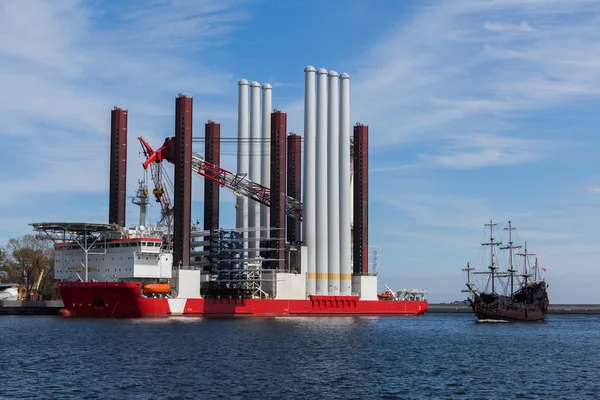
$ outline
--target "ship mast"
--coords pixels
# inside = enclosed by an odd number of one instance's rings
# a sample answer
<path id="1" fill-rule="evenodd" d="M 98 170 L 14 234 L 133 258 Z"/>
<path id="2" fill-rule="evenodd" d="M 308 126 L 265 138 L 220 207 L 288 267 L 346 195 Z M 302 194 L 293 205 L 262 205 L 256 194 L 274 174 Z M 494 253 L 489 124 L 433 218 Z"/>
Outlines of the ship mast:
<path id="1" fill-rule="evenodd" d="M 470 275 L 470 271 L 474 270 L 476 268 L 470 267 L 470 262 L 467 262 L 467 267 L 462 269 L 462 271 L 466 271 L 467 273 L 467 281 L 466 285 L 468 288 L 468 290 L 462 290 L 462 292 L 469 292 L 473 293 L 474 291 L 470 278 L 471 274 Z"/>
<path id="2" fill-rule="evenodd" d="M 525 287 L 527 286 L 527 278 L 533 276 L 530 274 L 528 274 L 527 265 L 527 257 L 530 256 L 535 256 L 536 254 L 531 253 L 527 253 L 527 242 L 525 242 L 524 245 L 524 251 L 525 252 L 516 254 L 524 257 L 524 268 L 523 275 L 524 279 Z"/>
<path id="3" fill-rule="evenodd" d="M 484 225 L 490 227 L 490 241 L 482 244 L 482 246 L 490 246 L 491 265 L 488 267 L 491 271 L 492 291 L 490 292 L 495 293 L 495 271 L 498 267 L 495 264 L 495 259 L 494 246 L 499 246 L 503 242 L 494 242 L 493 231 L 493 226 L 498 225 L 494 223 L 490 218 L 490 223 Z"/>
<path id="4" fill-rule="evenodd" d="M 509 236 L 508 246 L 502 247 L 500 249 L 509 249 L 509 267 L 508 272 L 510 272 L 510 277 L 511 297 L 515 296 L 514 295 L 514 273 L 518 271 L 514 268 L 513 261 L 513 249 L 517 249 L 523 246 L 514 246 L 512 239 L 512 231 L 516 229 L 512 227 L 510 220 L 508 228 L 504 228 L 504 230 L 508 230 Z"/>

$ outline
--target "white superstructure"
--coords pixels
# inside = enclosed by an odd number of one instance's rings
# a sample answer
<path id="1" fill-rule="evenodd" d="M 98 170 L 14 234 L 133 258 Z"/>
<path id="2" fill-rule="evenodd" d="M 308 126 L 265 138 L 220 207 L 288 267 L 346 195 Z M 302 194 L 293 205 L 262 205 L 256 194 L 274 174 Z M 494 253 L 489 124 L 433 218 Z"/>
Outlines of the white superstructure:
<path id="1" fill-rule="evenodd" d="M 80 238 L 78 240 L 55 243 L 54 268 L 54 279 L 74 281 L 81 279 L 85 281 L 86 271 L 86 248 L 87 250 L 87 281 L 105 281 L 109 282 L 136 279 L 170 279 L 172 275 L 172 248 L 170 244 L 165 243 L 150 230 L 141 229 L 128 233 L 125 237 L 116 239 L 90 236 L 87 240 Z"/>

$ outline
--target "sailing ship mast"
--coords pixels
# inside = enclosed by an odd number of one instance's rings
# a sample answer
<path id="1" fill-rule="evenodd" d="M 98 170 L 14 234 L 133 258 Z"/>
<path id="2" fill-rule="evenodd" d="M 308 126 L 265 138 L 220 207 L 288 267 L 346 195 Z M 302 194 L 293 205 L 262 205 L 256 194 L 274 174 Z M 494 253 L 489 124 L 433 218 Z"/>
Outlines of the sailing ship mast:
<path id="1" fill-rule="evenodd" d="M 470 271 L 474 270 L 476 268 L 470 267 L 470 262 L 467 262 L 467 267 L 462 269 L 462 271 L 466 271 L 467 273 L 467 281 L 466 286 L 469 288 L 466 290 L 462 290 L 462 292 L 469 292 L 474 293 L 473 284 L 471 281 L 471 275 Z"/>
<path id="2" fill-rule="evenodd" d="M 509 267 L 508 272 L 510 273 L 510 277 L 511 297 L 515 296 L 514 295 L 514 273 L 518 271 L 514 268 L 513 261 L 513 249 L 517 249 L 523 246 L 513 246 L 514 242 L 512 240 L 512 231 L 516 229 L 512 227 L 510 220 L 508 228 L 504 228 L 504 230 L 508 230 L 509 236 L 508 246 L 500 247 L 500 249 L 509 249 Z"/>
<path id="3" fill-rule="evenodd" d="M 484 225 L 490 227 L 490 241 L 482 244 L 482 246 L 490 246 L 491 265 L 488 267 L 491 271 L 492 293 L 495 293 L 495 270 L 499 268 L 495 264 L 495 259 L 494 246 L 499 246 L 503 242 L 494 242 L 493 231 L 493 226 L 498 225 L 494 223 L 490 218 L 490 223 Z"/>
<path id="4" fill-rule="evenodd" d="M 531 253 L 527 253 L 527 242 L 525 242 L 524 245 L 524 251 L 525 252 L 516 254 L 524 257 L 524 267 L 523 271 L 524 283 L 525 288 L 527 285 L 527 278 L 533 276 L 530 274 L 528 274 L 527 265 L 527 257 L 531 256 L 535 256 L 536 254 Z"/>

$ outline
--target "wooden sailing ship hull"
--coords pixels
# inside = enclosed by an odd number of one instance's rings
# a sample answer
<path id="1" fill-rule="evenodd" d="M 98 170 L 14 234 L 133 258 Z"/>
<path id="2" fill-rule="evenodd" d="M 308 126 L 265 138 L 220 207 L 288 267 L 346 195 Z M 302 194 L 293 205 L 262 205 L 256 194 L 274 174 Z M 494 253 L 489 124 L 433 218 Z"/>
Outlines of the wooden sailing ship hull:
<path id="1" fill-rule="evenodd" d="M 469 300 L 474 313 L 480 320 L 486 319 L 493 320 L 520 321 L 542 321 L 546 318 L 549 303 L 547 295 L 545 282 L 541 282 L 528 286 L 516 293 L 514 298 L 509 296 L 494 294 L 475 294 Z M 529 294 L 523 301 L 516 301 L 520 297 L 524 297 Z"/>
<path id="2" fill-rule="evenodd" d="M 544 320 L 547 314 L 547 309 L 543 309 L 537 306 L 517 304 L 519 305 L 505 305 L 498 302 L 487 304 L 477 302 L 473 302 L 472 307 L 474 314 L 481 320 L 494 320 L 517 321 L 540 321 Z"/>

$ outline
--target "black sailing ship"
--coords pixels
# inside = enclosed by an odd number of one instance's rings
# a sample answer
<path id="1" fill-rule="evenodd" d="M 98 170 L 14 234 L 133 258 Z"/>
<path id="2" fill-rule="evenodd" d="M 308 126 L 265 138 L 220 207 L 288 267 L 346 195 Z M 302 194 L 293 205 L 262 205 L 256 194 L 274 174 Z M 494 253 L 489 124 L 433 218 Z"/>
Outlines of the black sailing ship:
<path id="1" fill-rule="evenodd" d="M 486 271 L 476 271 L 467 262 L 467 267 L 463 269 L 467 276 L 466 288 L 463 292 L 469 293 L 468 300 L 476 316 L 481 320 L 532 321 L 541 321 L 546 317 L 549 304 L 546 283 L 541 275 L 536 257 L 534 265 L 530 265 L 529 258 L 536 255 L 527 252 L 527 242 L 522 246 L 515 245 L 512 240 L 513 228 L 509 220 L 508 228 L 503 228 L 508 231 L 509 238 L 507 246 L 498 247 L 502 250 L 508 250 L 509 257 L 507 270 L 501 270 L 496 263 L 495 247 L 500 246 L 502 242 L 494 242 L 493 228 L 496 224 L 491 221 L 484 226 L 489 226 L 490 238 L 489 242 L 482 243 L 482 246 L 489 246 L 491 262 Z M 472 279 L 472 274 L 488 275 L 485 289 L 480 289 Z M 516 254 L 523 257 L 522 269 L 517 269 L 513 263 L 513 250 L 523 248 L 524 252 Z M 487 289 L 491 286 L 491 290 Z"/>

